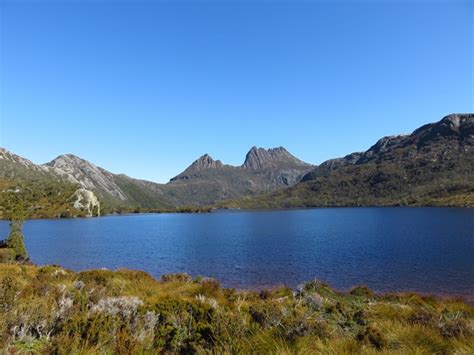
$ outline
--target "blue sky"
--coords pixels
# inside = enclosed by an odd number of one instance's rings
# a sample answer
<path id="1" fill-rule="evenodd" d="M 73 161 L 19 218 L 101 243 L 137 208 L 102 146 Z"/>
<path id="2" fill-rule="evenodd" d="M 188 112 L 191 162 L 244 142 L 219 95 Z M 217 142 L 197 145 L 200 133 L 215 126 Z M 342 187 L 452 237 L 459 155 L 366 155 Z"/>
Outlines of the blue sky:
<path id="1" fill-rule="evenodd" d="M 410 132 L 422 124 L 438 120 L 451 112 L 474 112 L 474 18 L 472 1 L 258 1 L 24 1 L 0 0 L 1 21 L 0 68 L 0 145 L 41 164 L 62 153 L 74 153 L 114 172 L 160 182 L 168 181 L 204 152 L 229 164 L 241 164 L 252 145 L 267 147 L 283 146 L 303 160 L 317 164 L 327 159 L 366 149 L 382 136 Z"/>

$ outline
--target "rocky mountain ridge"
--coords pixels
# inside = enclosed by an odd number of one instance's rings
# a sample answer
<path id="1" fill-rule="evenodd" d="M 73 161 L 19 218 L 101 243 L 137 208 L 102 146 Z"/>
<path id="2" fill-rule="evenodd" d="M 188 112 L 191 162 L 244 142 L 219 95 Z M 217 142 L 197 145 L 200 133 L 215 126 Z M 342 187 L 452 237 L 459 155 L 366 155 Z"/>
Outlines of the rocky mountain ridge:
<path id="1" fill-rule="evenodd" d="M 225 198 L 235 198 L 254 193 L 274 190 L 280 186 L 289 186 L 289 181 L 296 182 L 313 166 L 301 162 L 282 148 L 268 151 L 260 148 L 253 149 L 246 156 L 250 156 L 255 151 L 256 159 L 260 159 L 261 166 L 257 168 L 250 168 L 246 166 L 234 167 L 212 159 L 207 153 L 195 161 L 184 171 L 173 179 L 167 184 L 160 184 L 148 181 L 134 179 L 123 174 L 114 174 L 86 160 L 71 154 L 61 155 L 47 163 L 39 165 L 12 153 L 3 148 L 0 152 L 0 159 L 6 161 L 0 172 L 0 178 L 20 178 L 25 180 L 38 178 L 30 173 L 40 174 L 51 181 L 64 181 L 76 186 L 81 189 L 93 192 L 102 203 L 114 209 L 120 206 L 158 209 L 163 208 L 168 209 L 191 205 L 195 206 L 208 205 Z M 84 192 L 76 196 L 90 196 Z M 94 197 L 88 199 L 95 204 Z M 281 159 L 281 168 L 277 159 Z M 6 172 L 13 172 L 7 176 Z"/>
<path id="2" fill-rule="evenodd" d="M 399 135 L 383 137 L 366 151 L 353 153 L 341 158 L 332 159 L 323 163 L 304 176 L 299 183 L 288 189 L 277 191 L 270 194 L 228 203 L 227 207 L 264 208 L 291 207 L 397 205 L 439 205 L 474 206 L 474 114 L 451 114 L 436 122 L 422 126 L 408 135 Z"/>

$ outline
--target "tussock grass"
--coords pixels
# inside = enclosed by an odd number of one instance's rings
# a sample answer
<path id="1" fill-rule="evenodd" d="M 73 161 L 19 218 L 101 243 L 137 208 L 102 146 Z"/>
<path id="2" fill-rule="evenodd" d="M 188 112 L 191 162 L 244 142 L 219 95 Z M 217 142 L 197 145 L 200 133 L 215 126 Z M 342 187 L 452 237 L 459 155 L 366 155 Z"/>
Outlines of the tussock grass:
<path id="1" fill-rule="evenodd" d="M 193 279 L 184 274 L 167 275 L 157 281 L 145 272 L 128 270 L 93 270 L 76 273 L 56 266 L 39 267 L 25 264 L 0 264 L 0 347 L 7 353 L 72 353 L 76 354 L 167 353 L 183 353 L 334 354 L 412 354 L 469 354 L 474 352 L 474 308 L 459 300 L 440 299 L 412 294 L 377 295 L 365 287 L 356 287 L 348 293 L 341 293 L 318 281 L 309 282 L 296 291 L 286 288 L 257 292 L 222 288 L 216 280 L 205 278 Z"/>

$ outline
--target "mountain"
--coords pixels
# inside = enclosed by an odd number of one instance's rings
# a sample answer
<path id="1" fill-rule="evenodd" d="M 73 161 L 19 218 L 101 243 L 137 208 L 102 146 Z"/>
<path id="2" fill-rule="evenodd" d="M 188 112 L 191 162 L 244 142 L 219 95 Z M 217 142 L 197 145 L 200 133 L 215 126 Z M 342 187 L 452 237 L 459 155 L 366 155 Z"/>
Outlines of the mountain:
<path id="1" fill-rule="evenodd" d="M 164 190 L 164 185 L 146 181 L 131 178 L 123 174 L 114 174 L 83 159 L 71 154 L 68 154 L 59 156 L 50 162 L 41 165 L 42 168 L 59 177 L 68 181 L 79 185 L 83 188 L 89 190 L 94 191 L 102 202 L 111 209 L 115 209 L 119 207 L 163 208 L 173 208 L 180 203 L 166 196 Z"/>
<path id="2" fill-rule="evenodd" d="M 188 206 L 200 206 L 209 205 L 226 198 L 238 198 L 259 192 L 271 191 L 283 186 L 290 186 L 299 180 L 314 167 L 302 162 L 280 147 L 273 149 L 252 148 L 242 166 L 234 167 L 212 159 L 209 155 L 205 154 L 194 162 L 184 171 L 166 184 L 161 184 L 132 178 L 122 174 L 115 174 L 72 154 L 61 155 L 46 164 L 38 165 L 3 148 L 0 151 L 0 181 L 3 187 L 0 191 L 0 202 L 15 201 L 22 198 L 27 202 L 29 214 L 34 217 L 48 217 L 86 215 L 133 209 L 173 209 Z M 20 195 L 11 193 L 16 190 L 23 191 Z"/>
<path id="3" fill-rule="evenodd" d="M 283 147 L 268 149 L 254 147 L 247 153 L 244 163 L 240 166 L 234 166 L 223 164 L 220 160 L 215 160 L 207 154 L 194 161 L 186 170 L 170 180 L 166 187 L 168 192 L 173 194 L 180 201 L 195 205 L 201 205 L 212 204 L 220 200 L 236 198 L 263 192 L 268 192 L 279 188 L 291 186 L 296 183 L 307 173 L 315 167 L 303 162 L 292 155 Z"/>
<path id="4" fill-rule="evenodd" d="M 474 114 L 452 114 L 435 123 L 424 125 L 410 134 L 383 137 L 365 152 L 355 152 L 344 157 L 329 160 L 316 167 L 299 160 L 282 147 L 267 149 L 252 147 L 241 166 L 226 165 L 206 154 L 194 161 L 188 168 L 165 184 L 136 179 L 122 174 L 115 174 L 71 154 L 62 155 L 43 165 L 38 165 L 5 149 L 0 147 L 0 217 L 5 218 L 14 206 L 23 203 L 29 217 L 87 216 L 116 211 L 129 211 L 135 209 L 173 209 L 188 206 L 208 206 L 260 208 L 273 208 L 307 206 L 434 205 L 474 206 Z"/>
<path id="5" fill-rule="evenodd" d="M 344 157 L 326 161 L 304 176 L 299 183 L 287 189 L 280 190 L 270 194 L 223 203 L 227 207 L 268 208 L 288 207 L 398 205 L 441 205 L 474 206 L 474 114 L 454 114 L 444 117 L 441 121 L 422 126 L 409 135 L 384 136 L 365 152 L 355 152 Z"/>
<path id="6" fill-rule="evenodd" d="M 73 183 L 80 184 L 83 188 L 90 189 L 97 189 L 120 200 L 126 200 L 126 195 L 120 188 L 115 181 L 115 175 L 83 159 L 71 154 L 67 154 L 59 156 L 50 162 L 41 166 L 45 168 L 49 171 L 62 177 Z"/>
<path id="7" fill-rule="evenodd" d="M 24 207 L 27 217 L 36 218 L 67 216 L 84 216 L 89 214 L 91 201 L 86 200 L 83 193 L 75 194 L 80 187 L 67 181 L 62 180 L 55 175 L 50 173 L 48 169 L 10 152 L 4 148 L 0 148 L 0 218 L 7 218 L 20 207 Z M 82 203 L 74 205 L 79 199 Z"/>
<path id="8" fill-rule="evenodd" d="M 199 177 L 201 172 L 209 169 L 213 169 L 215 170 L 225 168 L 221 161 L 217 160 L 217 161 L 207 154 L 205 154 L 196 160 L 186 169 L 181 173 L 175 177 L 170 180 L 170 182 L 173 182 L 181 180 L 188 180 L 197 177 Z"/>
<path id="9" fill-rule="evenodd" d="M 266 150 L 262 148 L 258 148 L 254 146 L 247 154 L 244 162 L 241 168 L 258 171 L 261 170 L 282 170 L 286 168 L 290 169 L 307 168 L 311 166 L 311 165 L 304 162 L 291 155 L 285 148 L 281 147 Z"/>

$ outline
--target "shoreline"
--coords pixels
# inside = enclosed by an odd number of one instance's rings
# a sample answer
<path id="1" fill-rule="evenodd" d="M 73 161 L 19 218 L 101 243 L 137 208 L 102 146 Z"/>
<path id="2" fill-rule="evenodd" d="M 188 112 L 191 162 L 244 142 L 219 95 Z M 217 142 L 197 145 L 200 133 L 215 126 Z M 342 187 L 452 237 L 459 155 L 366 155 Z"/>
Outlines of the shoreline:
<path id="1" fill-rule="evenodd" d="M 198 208 L 194 211 L 182 210 L 155 210 L 135 212 L 111 213 L 103 214 L 99 216 L 70 216 L 66 217 L 62 216 L 52 217 L 39 217 L 35 218 L 27 217 L 24 221 L 33 220 L 59 220 L 80 219 L 84 219 L 108 217 L 131 216 L 137 215 L 160 214 L 203 214 L 225 212 L 268 212 L 308 210 L 327 209 L 351 209 L 380 208 L 387 209 L 391 208 L 414 209 L 426 208 L 431 209 L 465 209 L 469 210 L 474 209 L 474 206 L 429 205 L 348 205 L 346 206 L 326 206 L 296 207 L 274 208 L 219 208 L 221 207 Z M 9 221 L 9 219 L 7 218 L 0 217 L 0 221 Z"/>

